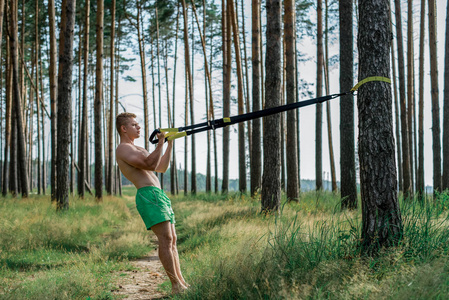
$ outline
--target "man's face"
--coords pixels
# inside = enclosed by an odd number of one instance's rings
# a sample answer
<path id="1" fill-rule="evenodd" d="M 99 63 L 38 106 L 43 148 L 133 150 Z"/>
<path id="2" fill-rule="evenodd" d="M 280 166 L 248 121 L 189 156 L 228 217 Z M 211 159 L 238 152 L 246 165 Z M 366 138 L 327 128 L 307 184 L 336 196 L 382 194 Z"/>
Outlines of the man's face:
<path id="1" fill-rule="evenodd" d="M 138 122 L 133 118 L 131 118 L 127 123 L 126 125 L 122 125 L 123 131 L 124 132 L 130 137 L 134 138 L 135 139 L 140 137 L 140 127 Z"/>

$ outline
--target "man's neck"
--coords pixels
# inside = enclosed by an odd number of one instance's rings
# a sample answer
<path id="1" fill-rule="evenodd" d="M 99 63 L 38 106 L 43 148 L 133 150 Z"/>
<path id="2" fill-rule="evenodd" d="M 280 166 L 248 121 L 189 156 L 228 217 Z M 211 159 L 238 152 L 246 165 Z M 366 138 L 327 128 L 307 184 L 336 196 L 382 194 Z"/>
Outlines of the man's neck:
<path id="1" fill-rule="evenodd" d="M 134 145 L 134 139 L 132 139 L 127 135 L 120 135 L 120 141 L 121 145 L 123 143 L 131 144 Z"/>

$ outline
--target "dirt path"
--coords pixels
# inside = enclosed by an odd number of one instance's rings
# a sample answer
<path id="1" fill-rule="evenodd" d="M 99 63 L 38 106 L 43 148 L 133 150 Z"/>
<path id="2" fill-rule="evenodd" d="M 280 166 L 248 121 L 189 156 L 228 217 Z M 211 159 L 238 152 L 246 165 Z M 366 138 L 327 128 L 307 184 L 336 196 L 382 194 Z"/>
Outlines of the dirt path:
<path id="1" fill-rule="evenodd" d="M 113 291 L 114 296 L 115 295 L 125 296 L 125 299 L 133 300 L 150 299 L 166 299 L 169 297 L 158 290 L 158 286 L 166 280 L 167 280 L 165 273 L 163 273 L 162 265 L 157 255 L 157 250 L 153 250 L 153 252 L 142 258 L 129 262 L 137 269 L 132 271 L 126 271 L 120 272 L 120 276 L 118 282 L 117 281 L 118 290 Z"/>

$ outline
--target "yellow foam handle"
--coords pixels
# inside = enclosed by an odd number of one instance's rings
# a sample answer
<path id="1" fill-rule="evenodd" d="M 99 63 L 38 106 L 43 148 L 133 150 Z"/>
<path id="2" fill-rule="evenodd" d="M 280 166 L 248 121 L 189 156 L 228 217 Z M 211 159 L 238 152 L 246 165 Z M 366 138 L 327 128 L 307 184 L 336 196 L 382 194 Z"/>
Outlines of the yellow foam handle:
<path id="1" fill-rule="evenodd" d="M 175 133 L 178 132 L 178 128 L 160 128 L 162 129 L 158 129 L 162 132 L 171 132 Z"/>
<path id="2" fill-rule="evenodd" d="M 169 135 L 171 136 L 167 136 L 167 140 L 169 141 L 179 138 L 187 136 L 187 132 L 178 132 L 180 133 L 176 133 Z"/>
<path id="3" fill-rule="evenodd" d="M 373 77 L 368 77 L 362 80 L 355 85 L 351 90 L 351 92 L 353 92 L 357 90 L 360 86 L 368 82 L 375 81 L 380 81 L 384 82 L 391 83 L 391 81 L 389 78 L 380 76 L 371 76 Z"/>

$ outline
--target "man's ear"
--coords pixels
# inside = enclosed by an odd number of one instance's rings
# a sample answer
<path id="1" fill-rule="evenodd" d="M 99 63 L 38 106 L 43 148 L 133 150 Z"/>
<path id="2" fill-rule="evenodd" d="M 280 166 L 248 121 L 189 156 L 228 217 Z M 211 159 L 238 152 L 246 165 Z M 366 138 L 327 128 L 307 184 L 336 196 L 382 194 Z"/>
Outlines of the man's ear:
<path id="1" fill-rule="evenodd" d="M 125 125 L 121 125 L 120 129 L 121 127 L 121 132 L 126 133 L 126 126 Z"/>

